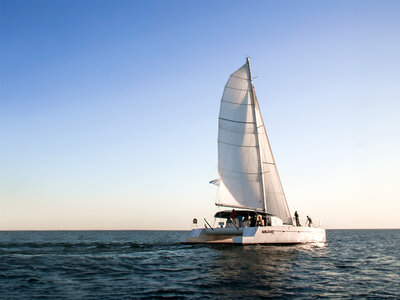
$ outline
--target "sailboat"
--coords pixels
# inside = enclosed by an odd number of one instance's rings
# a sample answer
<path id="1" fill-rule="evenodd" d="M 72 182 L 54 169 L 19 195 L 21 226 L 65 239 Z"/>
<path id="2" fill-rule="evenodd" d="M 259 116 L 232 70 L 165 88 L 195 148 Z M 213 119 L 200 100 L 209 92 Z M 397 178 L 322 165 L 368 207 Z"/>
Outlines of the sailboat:
<path id="1" fill-rule="evenodd" d="M 221 243 L 244 244 L 291 244 L 321 242 L 326 242 L 326 231 L 322 228 L 311 226 L 302 226 L 292 218 L 289 209 L 272 152 L 253 85 L 249 57 L 245 64 L 231 74 L 225 86 L 220 105 L 218 139 L 218 168 L 219 178 L 210 182 L 218 185 L 218 196 L 216 205 L 230 209 L 216 212 L 215 218 L 221 220 L 215 228 L 204 219 L 206 223 L 203 228 L 192 229 L 185 243 Z M 193 222 L 197 224 L 197 219 Z"/>

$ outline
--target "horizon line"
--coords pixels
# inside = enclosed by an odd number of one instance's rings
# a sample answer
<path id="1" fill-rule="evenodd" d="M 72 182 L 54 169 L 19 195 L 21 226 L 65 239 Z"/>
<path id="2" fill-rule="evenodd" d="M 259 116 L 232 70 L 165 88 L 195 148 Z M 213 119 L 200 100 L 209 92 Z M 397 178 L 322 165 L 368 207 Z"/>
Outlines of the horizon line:
<path id="1" fill-rule="evenodd" d="M 18 232 L 29 231 L 190 231 L 193 229 L 0 229 L 0 232 L 15 232 L 20 231 Z M 327 230 L 400 230 L 400 228 L 324 228 Z"/>

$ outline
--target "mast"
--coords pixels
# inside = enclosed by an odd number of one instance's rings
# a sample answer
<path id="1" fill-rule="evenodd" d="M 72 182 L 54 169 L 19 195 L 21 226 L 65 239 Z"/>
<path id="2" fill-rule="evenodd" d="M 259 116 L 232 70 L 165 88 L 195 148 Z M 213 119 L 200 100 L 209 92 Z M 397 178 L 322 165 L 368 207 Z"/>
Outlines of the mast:
<path id="1" fill-rule="evenodd" d="M 264 211 L 265 213 L 267 211 L 266 202 L 265 187 L 264 176 L 263 163 L 261 160 L 261 149 L 259 139 L 258 129 L 256 115 L 255 110 L 258 105 L 256 107 L 256 100 L 254 88 L 252 80 L 252 79 L 249 56 L 248 58 L 247 56 L 246 60 L 248 68 L 251 87 L 251 96 L 254 107 L 253 112 L 253 117 L 255 121 L 255 127 L 256 143 L 258 150 L 257 152 L 260 163 L 261 179 L 261 187 L 263 199 L 263 203 Z"/>

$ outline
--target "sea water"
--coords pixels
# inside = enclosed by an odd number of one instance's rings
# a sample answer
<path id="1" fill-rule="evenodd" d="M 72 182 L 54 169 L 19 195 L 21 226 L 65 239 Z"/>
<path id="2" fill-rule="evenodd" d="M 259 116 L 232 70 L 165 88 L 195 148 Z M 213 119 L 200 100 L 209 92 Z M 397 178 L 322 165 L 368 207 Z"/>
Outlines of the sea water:
<path id="1" fill-rule="evenodd" d="M 225 299 L 252 298 L 298 298 L 303 299 L 322 298 L 400 298 L 400 230 L 327 230 L 327 244 L 313 244 L 290 246 L 268 246 L 254 245 L 244 246 L 222 245 L 184 245 L 180 243 L 189 232 L 179 231 L 48 231 L 0 232 L 0 299 L 119 299 L 167 297 L 176 298 L 220 298 Z"/>

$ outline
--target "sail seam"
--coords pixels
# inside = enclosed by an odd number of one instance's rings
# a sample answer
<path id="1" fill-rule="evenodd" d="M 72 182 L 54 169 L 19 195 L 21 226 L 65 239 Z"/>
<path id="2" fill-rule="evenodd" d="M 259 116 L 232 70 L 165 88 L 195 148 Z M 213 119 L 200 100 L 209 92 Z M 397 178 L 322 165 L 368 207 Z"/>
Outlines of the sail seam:
<path id="1" fill-rule="evenodd" d="M 232 122 L 246 124 L 255 124 L 255 122 L 238 121 L 236 120 L 226 119 L 221 117 L 218 118 L 221 120 Z"/>
<path id="2" fill-rule="evenodd" d="M 258 148 L 258 146 L 250 146 L 246 145 L 234 144 L 223 142 L 219 140 L 218 141 L 218 142 L 223 144 L 239 147 L 243 147 L 254 148 Z"/>
<path id="3" fill-rule="evenodd" d="M 248 129 L 242 129 L 238 130 L 237 128 L 237 130 L 230 128 L 223 127 L 221 124 L 219 127 L 219 130 L 223 130 L 229 132 L 237 134 L 241 134 L 244 133 L 251 135 L 249 134 L 255 134 L 251 132 L 248 132 Z"/>
<path id="4" fill-rule="evenodd" d="M 233 101 L 222 100 L 221 98 L 221 102 L 224 102 L 238 105 L 253 106 L 252 104 L 241 103 L 231 102 Z"/>
<path id="5" fill-rule="evenodd" d="M 250 79 L 246 78 L 243 78 L 235 75 L 231 75 L 230 77 L 238 78 L 239 79 L 246 80 L 246 81 Z"/>
<path id="6" fill-rule="evenodd" d="M 234 173 L 243 174 L 258 175 L 268 173 L 271 171 L 259 172 L 244 172 L 236 171 L 232 170 L 219 167 L 219 169 L 227 171 Z"/>
<path id="7" fill-rule="evenodd" d="M 242 91 L 249 91 L 249 89 L 244 89 L 238 88 L 227 86 L 226 87 L 226 88 Z"/>

